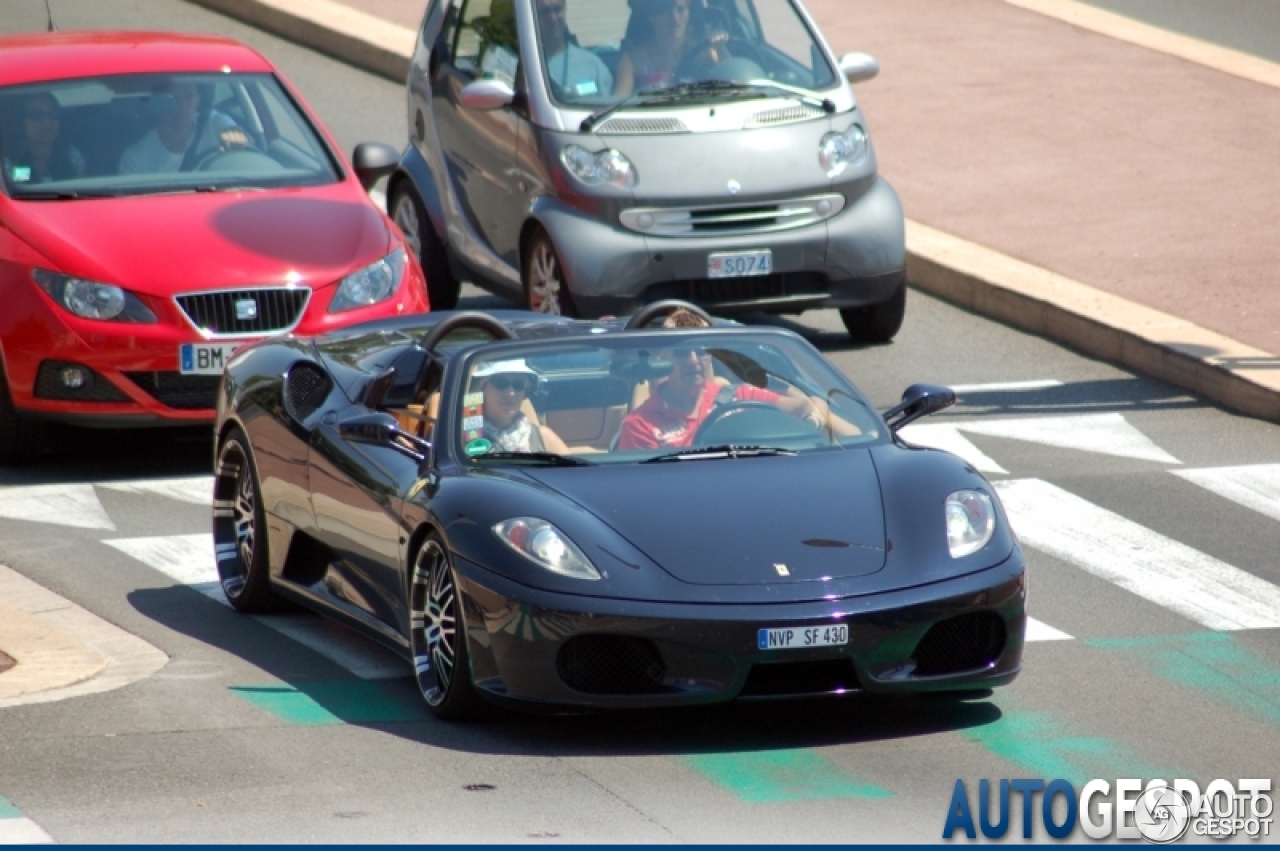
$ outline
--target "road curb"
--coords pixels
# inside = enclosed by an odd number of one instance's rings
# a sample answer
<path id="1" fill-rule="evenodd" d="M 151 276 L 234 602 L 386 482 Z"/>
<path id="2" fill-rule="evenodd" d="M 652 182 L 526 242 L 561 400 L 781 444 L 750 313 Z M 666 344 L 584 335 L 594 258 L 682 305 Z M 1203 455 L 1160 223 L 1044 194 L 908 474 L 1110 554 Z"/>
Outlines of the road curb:
<path id="1" fill-rule="evenodd" d="M 1280 422 L 1280 358 L 1180 319 L 907 220 L 907 277 L 911 285 L 973 312 L 1059 342 L 1077 350 L 1185 388 L 1243 414 Z M 416 34 L 411 30 L 328 0 L 191 0 L 397 82 L 406 80 Z M 1030 10 L 1053 15 L 1114 38 L 1133 38 L 1132 30 L 1150 41 L 1149 27 L 1120 27 L 1111 18 L 1090 17 L 1085 7 L 1067 0 L 1007 0 Z M 1190 39 L 1166 39 L 1143 45 L 1274 86 L 1280 77 L 1276 67 L 1244 66 L 1235 54 L 1220 50 L 1207 59 L 1184 45 Z"/>

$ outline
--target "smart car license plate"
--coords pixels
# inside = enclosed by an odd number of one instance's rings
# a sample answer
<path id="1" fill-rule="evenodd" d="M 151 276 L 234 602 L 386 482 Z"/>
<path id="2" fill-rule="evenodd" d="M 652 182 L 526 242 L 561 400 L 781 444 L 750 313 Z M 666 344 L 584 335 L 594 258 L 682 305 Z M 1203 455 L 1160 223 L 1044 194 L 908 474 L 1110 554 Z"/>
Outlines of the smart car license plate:
<path id="1" fill-rule="evenodd" d="M 764 650 L 843 645 L 848 644 L 849 638 L 848 626 L 843 624 L 803 628 L 798 627 L 764 628 L 758 630 L 758 648 Z"/>
<path id="2" fill-rule="evenodd" d="M 742 277 L 767 275 L 772 273 L 772 256 L 770 248 L 756 251 L 711 253 L 708 257 L 708 278 Z"/>
<path id="3" fill-rule="evenodd" d="M 179 348 L 179 373 L 186 375 L 221 375 L 227 363 L 235 351 L 246 344 L 246 340 L 237 342 L 183 344 Z"/>

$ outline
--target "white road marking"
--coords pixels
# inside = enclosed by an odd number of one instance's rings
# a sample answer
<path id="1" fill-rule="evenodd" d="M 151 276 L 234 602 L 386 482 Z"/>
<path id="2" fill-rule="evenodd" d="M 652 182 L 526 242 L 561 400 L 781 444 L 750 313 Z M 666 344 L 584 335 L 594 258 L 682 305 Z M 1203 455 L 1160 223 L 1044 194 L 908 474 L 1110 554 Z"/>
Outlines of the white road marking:
<path id="1" fill-rule="evenodd" d="M 1162 449 L 1117 413 L 1106 413 L 1048 417 L 984 420 L 955 423 L 956 427 L 966 432 L 1007 438 L 1064 448 L 1169 464 L 1181 464 L 1179 460 Z"/>
<path id="2" fill-rule="evenodd" d="M 368 192 L 371 198 L 377 206 L 385 212 L 387 209 L 387 198 L 384 192 L 379 189 L 375 189 Z"/>
<path id="3" fill-rule="evenodd" d="M 1280 521 L 1280 464 L 1241 466 L 1184 470 L 1171 472 L 1216 494 L 1274 519 Z"/>
<path id="4" fill-rule="evenodd" d="M 54 843 L 53 838 L 31 819 L 24 817 L 15 818 L 0 818 L 0 845 L 49 844 Z"/>
<path id="5" fill-rule="evenodd" d="M 1113 583 L 1213 630 L 1231 630 L 1280 627 L 1280 588 L 1253 575 L 1142 526 L 1040 479 L 1003 480 L 994 483 L 1020 541 Z"/>
<path id="6" fill-rule="evenodd" d="M 985 384 L 966 384 L 948 385 L 956 394 L 973 393 L 1021 391 L 1028 390 L 1046 389 L 1063 385 L 1061 381 L 1050 379 L 1043 380 L 1035 380 L 991 383 Z"/>
<path id="7" fill-rule="evenodd" d="M 26 485 L 0 486 L 0 518 L 47 523 L 80 528 L 115 530 L 115 525 L 99 501 L 92 484 L 60 484 L 56 485 Z"/>
<path id="8" fill-rule="evenodd" d="M 195 504 L 204 505 L 211 505 L 213 489 L 213 475 L 147 480 L 114 481 L 98 483 L 96 487 L 122 492 L 145 494 L 152 494 Z"/>
<path id="9" fill-rule="evenodd" d="M 1034 618 L 1028 617 L 1026 625 L 1025 642 L 1032 642 L 1057 641 L 1064 640 L 1073 640 L 1074 637 L 1045 623 Z"/>
<path id="10" fill-rule="evenodd" d="M 360 677 L 368 679 L 405 677 L 409 671 L 407 663 L 394 653 L 342 626 L 307 613 L 254 617 L 260 622 L 325 656 Z M 111 546 L 223 605 L 229 606 L 219 581 L 211 533 L 143 538 L 104 540 Z"/>
<path id="11" fill-rule="evenodd" d="M 1005 474 L 1009 472 L 987 455 L 961 434 L 957 425 L 933 423 L 917 423 L 907 425 L 899 430 L 900 436 L 907 442 L 922 446 L 943 450 L 959 456 L 981 472 Z"/>

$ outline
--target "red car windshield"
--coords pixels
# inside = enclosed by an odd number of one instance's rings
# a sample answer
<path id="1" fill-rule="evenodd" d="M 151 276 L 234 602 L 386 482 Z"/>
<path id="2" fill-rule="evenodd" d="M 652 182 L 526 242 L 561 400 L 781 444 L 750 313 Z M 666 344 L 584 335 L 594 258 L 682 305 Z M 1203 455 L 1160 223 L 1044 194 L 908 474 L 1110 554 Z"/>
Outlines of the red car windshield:
<path id="1" fill-rule="evenodd" d="M 272 75 L 271 74 L 157 74 L 109 76 L 0 88 L 0 150 L 3 154 L 3 184 L 12 198 L 33 200 L 131 195 L 164 192 L 314 185 L 335 182 L 340 172 L 312 125 Z"/>

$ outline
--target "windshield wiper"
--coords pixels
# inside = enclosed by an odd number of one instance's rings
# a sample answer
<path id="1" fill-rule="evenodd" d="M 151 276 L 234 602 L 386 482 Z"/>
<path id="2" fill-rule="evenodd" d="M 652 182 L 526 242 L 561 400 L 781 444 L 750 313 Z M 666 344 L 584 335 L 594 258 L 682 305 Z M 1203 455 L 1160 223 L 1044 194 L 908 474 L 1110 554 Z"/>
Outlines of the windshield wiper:
<path id="1" fill-rule="evenodd" d="M 477 456 L 477 459 L 489 459 L 529 461 L 557 466 L 589 466 L 594 464 L 584 459 L 547 452 L 523 452 L 499 451 Z"/>
<path id="2" fill-rule="evenodd" d="M 78 192 L 70 191 L 44 191 L 40 192 L 24 192 L 13 196 L 15 200 L 31 200 L 35 201 L 56 200 L 74 200 L 89 197 L 104 197 L 102 196 L 89 196 Z"/>
<path id="3" fill-rule="evenodd" d="M 747 445 L 726 444 L 714 446 L 683 450 L 647 459 L 639 463 L 653 463 L 674 461 L 707 460 L 726 458 L 771 456 L 797 456 L 797 451 L 782 448 Z"/>
<path id="4" fill-rule="evenodd" d="M 629 106 L 650 106 L 677 102 L 691 96 L 706 94 L 738 94 L 752 91 L 759 86 L 730 81 L 712 80 L 704 80 L 696 82 L 683 83 L 664 88 L 634 92 L 616 103 L 583 119 L 579 126 L 580 131 L 587 132 L 614 112 Z"/>
<path id="5" fill-rule="evenodd" d="M 836 106 L 833 101 L 807 89 L 777 82 L 772 80 L 760 78 L 751 80 L 741 85 L 758 88 L 769 88 L 797 96 L 804 103 L 817 107 L 829 114 L 835 112 Z"/>

